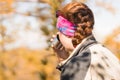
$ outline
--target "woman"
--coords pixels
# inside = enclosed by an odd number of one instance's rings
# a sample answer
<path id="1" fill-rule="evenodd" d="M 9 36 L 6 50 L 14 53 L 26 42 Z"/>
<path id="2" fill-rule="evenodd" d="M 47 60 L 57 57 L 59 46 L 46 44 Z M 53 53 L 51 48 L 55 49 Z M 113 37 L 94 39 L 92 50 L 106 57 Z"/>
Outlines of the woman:
<path id="1" fill-rule="evenodd" d="M 68 4 L 67 5 L 57 12 L 57 29 L 59 30 L 57 38 L 59 35 L 59 45 L 55 46 L 53 44 L 53 48 L 57 54 L 58 57 L 60 61 L 58 67 L 57 67 L 61 72 L 61 80 L 120 80 L 120 63 L 118 59 L 105 47 L 96 41 L 93 35 L 92 36 L 92 32 L 94 24 L 94 17 L 92 12 L 89 7 L 82 3 L 74 2 Z M 63 45 L 60 45 L 61 44 Z"/>

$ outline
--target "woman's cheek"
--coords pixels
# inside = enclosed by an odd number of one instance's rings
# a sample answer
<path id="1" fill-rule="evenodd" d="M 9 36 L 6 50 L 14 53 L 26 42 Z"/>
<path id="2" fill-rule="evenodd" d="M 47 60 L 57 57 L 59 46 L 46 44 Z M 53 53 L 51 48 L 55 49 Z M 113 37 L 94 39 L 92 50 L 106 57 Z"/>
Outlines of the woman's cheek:
<path id="1" fill-rule="evenodd" d="M 72 39 L 67 37 L 61 33 L 59 34 L 60 40 L 62 44 L 66 49 L 70 49 L 70 50 L 74 48 L 72 43 Z"/>
<path id="2" fill-rule="evenodd" d="M 65 45 L 67 45 L 65 47 L 67 48 L 65 49 L 72 50 L 74 48 L 72 42 L 70 38 L 69 40 L 65 40 L 67 41 Z"/>

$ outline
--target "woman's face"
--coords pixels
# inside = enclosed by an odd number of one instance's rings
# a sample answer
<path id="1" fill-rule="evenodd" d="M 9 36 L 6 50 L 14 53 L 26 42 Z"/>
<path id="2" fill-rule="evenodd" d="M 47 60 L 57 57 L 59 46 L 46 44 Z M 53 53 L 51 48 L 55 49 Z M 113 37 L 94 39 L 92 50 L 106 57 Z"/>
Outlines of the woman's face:
<path id="1" fill-rule="evenodd" d="M 65 48 L 66 50 L 70 50 L 70 51 L 74 49 L 72 42 L 72 38 L 67 36 L 66 36 L 60 32 L 59 33 L 59 38 L 62 44 Z"/>

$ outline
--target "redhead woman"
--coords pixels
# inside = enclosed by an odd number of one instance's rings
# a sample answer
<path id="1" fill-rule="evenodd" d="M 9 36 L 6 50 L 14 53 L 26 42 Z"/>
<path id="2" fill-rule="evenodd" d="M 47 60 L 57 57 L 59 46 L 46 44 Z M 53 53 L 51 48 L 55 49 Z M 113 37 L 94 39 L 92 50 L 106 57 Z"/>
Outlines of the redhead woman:
<path id="1" fill-rule="evenodd" d="M 113 53 L 100 43 L 98 43 L 92 33 L 93 28 L 94 24 L 94 16 L 90 8 L 86 5 L 82 3 L 76 2 L 71 2 L 65 6 L 57 12 L 57 21 L 56 25 L 59 32 L 57 33 L 57 37 L 59 41 L 60 42 L 56 45 L 53 45 L 53 48 L 57 55 L 59 60 L 59 63 L 57 67 L 61 72 L 61 79 L 59 80 L 120 80 L 120 61 L 115 57 Z"/>

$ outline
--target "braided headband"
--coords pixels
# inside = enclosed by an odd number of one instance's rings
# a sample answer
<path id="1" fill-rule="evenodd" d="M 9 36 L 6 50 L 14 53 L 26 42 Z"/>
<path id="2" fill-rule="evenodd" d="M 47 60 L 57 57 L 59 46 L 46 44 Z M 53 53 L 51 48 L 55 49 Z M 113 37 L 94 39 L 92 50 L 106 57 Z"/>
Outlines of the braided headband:
<path id="1" fill-rule="evenodd" d="M 70 37 L 74 36 L 74 32 L 76 31 L 76 27 L 75 24 L 74 24 L 63 17 L 62 16 L 58 16 L 57 23 L 57 29 L 62 33 L 67 36 L 71 36 Z"/>

